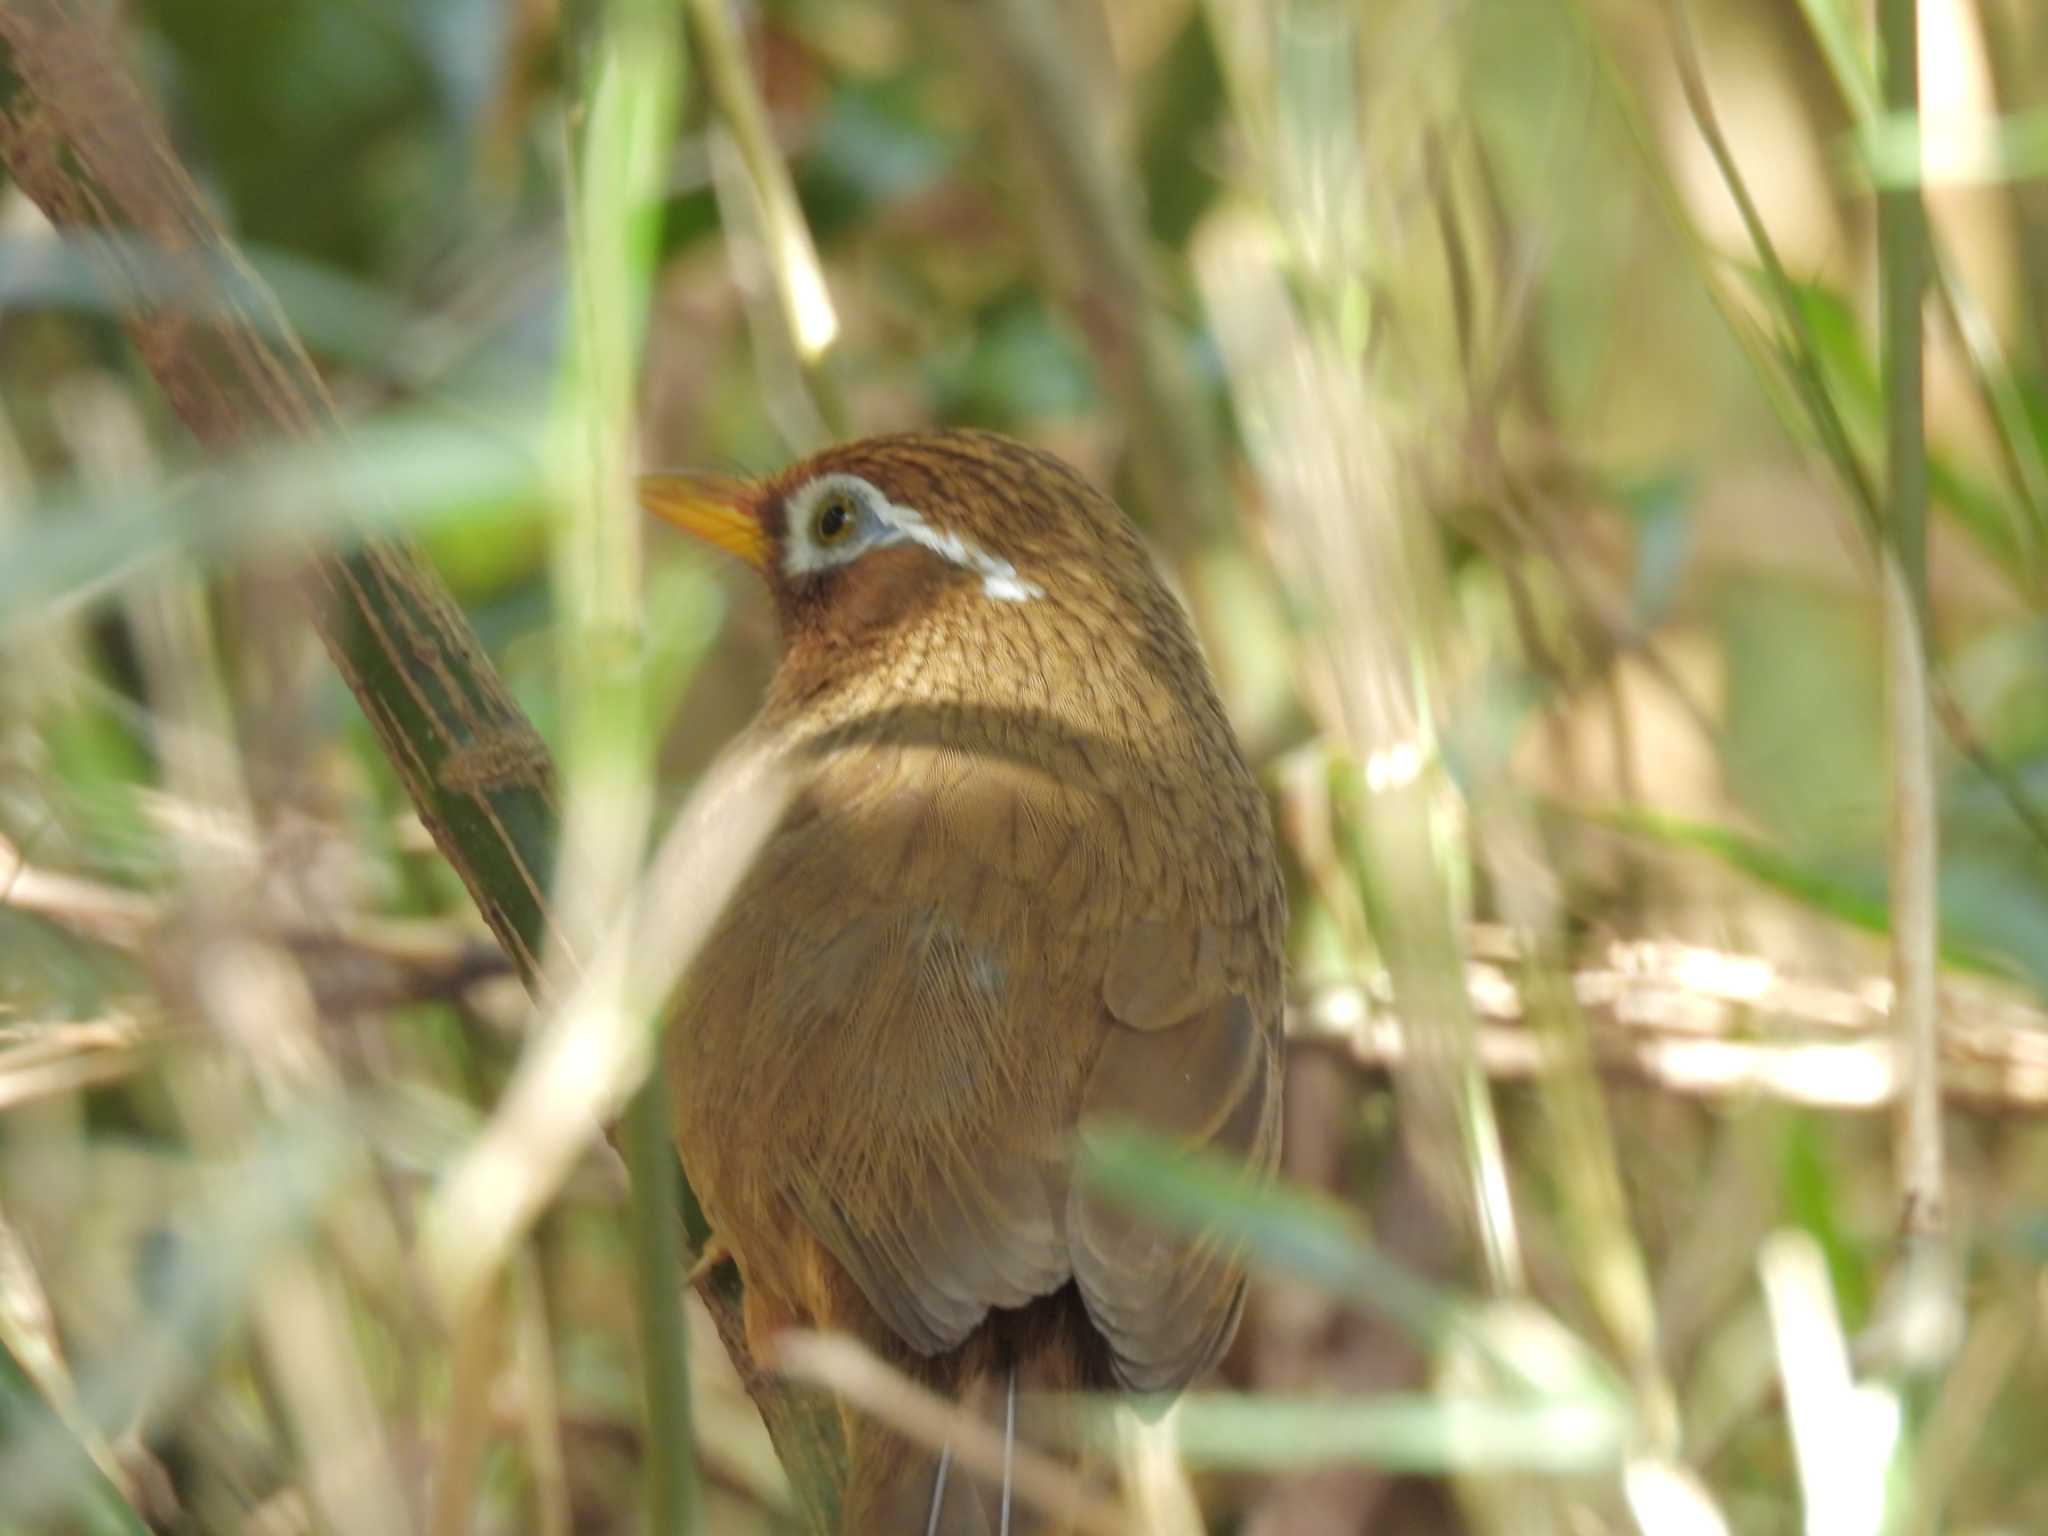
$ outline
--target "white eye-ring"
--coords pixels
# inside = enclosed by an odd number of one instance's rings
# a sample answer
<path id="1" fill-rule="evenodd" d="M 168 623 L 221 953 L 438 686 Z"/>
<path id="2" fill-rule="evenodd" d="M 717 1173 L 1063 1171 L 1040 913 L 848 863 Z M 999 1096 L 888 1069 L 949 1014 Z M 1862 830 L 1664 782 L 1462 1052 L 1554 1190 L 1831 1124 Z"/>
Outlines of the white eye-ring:
<path id="1" fill-rule="evenodd" d="M 1000 601 L 1025 602 L 1043 596 L 1043 588 L 1020 577 L 1011 562 L 984 549 L 959 534 L 934 528 L 917 510 L 892 502 L 873 484 L 849 473 L 820 475 L 791 494 L 787 502 L 783 562 L 784 575 L 794 578 L 845 565 L 873 548 L 908 542 L 922 546 L 947 562 L 982 577 L 984 595 Z"/>

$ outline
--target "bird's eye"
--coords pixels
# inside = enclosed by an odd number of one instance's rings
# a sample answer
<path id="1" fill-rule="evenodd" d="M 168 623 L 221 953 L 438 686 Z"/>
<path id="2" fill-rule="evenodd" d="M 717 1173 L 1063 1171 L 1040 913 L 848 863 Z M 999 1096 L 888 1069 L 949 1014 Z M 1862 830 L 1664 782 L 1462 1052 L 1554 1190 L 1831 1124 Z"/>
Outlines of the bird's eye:
<path id="1" fill-rule="evenodd" d="M 821 547 L 827 547 L 844 542 L 852 533 L 856 524 L 853 507 L 847 497 L 836 494 L 822 502 L 813 515 L 812 531 L 814 542 Z"/>

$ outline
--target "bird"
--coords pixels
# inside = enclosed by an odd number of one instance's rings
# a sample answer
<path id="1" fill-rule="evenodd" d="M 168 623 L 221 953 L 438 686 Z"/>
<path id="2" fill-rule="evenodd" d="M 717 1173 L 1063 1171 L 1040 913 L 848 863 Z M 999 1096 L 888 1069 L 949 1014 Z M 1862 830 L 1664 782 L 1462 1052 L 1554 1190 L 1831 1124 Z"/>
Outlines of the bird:
<path id="1" fill-rule="evenodd" d="M 1254 1181 L 1271 1175 L 1279 1143 L 1285 898 L 1267 806 L 1227 716 L 1191 624 L 1125 513 L 1057 456 L 994 433 L 953 429 L 852 440 L 763 478 L 649 473 L 636 486 L 641 507 L 740 558 L 765 581 L 780 627 L 779 659 L 758 713 L 723 760 L 777 764 L 791 797 L 678 985 L 663 1050 L 676 1146 L 713 1232 L 706 1262 L 738 1264 L 749 1348 L 767 1358 L 782 1328 L 846 1332 L 925 1386 L 988 1417 L 1013 1455 L 1020 1401 L 1056 1404 L 1082 1392 L 1169 1399 L 1215 1364 L 1234 1336 L 1247 1294 L 1246 1252 L 1221 1230 L 1169 1230 L 1111 1201 L 1076 1171 L 1077 1145 L 1096 1126 L 1128 1126 L 1236 1161 Z M 1044 1529 L 1013 1489 L 847 1408 L 843 1531 L 1010 1534 Z"/>

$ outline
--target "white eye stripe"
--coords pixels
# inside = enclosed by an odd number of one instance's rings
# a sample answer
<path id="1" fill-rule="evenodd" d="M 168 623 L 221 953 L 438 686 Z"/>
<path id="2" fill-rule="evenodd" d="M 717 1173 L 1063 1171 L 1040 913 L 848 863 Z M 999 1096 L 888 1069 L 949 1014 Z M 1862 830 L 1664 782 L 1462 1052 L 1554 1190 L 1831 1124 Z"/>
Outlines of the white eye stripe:
<path id="1" fill-rule="evenodd" d="M 1044 596 L 1043 588 L 1020 577 L 1010 561 L 983 549 L 957 533 L 937 531 L 915 510 L 885 501 L 876 510 L 881 520 L 903 538 L 927 548 L 952 564 L 982 576 L 985 595 L 1001 601 L 1023 602 Z"/>
<path id="2" fill-rule="evenodd" d="M 917 510 L 894 503 L 869 482 L 849 474 L 828 474 L 811 481 L 787 498 L 783 569 L 792 578 L 846 564 L 872 548 L 905 541 L 917 544 L 951 564 L 981 576 L 985 596 L 998 601 L 1025 602 L 1044 596 L 1042 587 L 1021 577 L 1012 563 L 959 534 L 934 528 Z M 811 533 L 817 510 L 835 495 L 844 496 L 873 526 L 864 538 L 860 533 L 821 549 Z"/>

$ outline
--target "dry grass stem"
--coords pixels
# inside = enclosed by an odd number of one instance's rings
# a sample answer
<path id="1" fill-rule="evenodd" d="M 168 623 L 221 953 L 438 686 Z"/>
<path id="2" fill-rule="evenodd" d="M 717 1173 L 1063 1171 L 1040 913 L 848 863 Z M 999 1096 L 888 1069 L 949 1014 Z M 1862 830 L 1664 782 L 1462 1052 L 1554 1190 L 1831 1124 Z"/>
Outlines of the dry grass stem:
<path id="1" fill-rule="evenodd" d="M 154 1059 L 162 1038 L 133 1020 L 115 1017 L 80 1023 L 58 1021 L 33 1023 L 0 1029 L 0 1111 L 119 1082 L 148 1067 Z"/>
<path id="2" fill-rule="evenodd" d="M 476 1516 L 477 1484 L 491 1426 L 492 1389 L 504 1354 L 505 1311 L 502 1286 L 494 1288 L 456 1323 L 450 1358 L 448 1415 L 441 1432 L 434 1464 L 432 1500 L 427 1529 L 430 1536 L 459 1536 L 473 1528 Z"/>
<path id="3" fill-rule="evenodd" d="M 594 955 L 574 988 L 538 1029 L 486 1129 L 443 1179 L 422 1221 L 421 1251 L 439 1301 L 452 1318 L 465 1313 L 560 1186 L 586 1145 L 600 1134 L 651 1069 L 655 1040 L 651 1025 L 782 810 L 787 787 L 780 777 L 757 764 L 735 764 L 726 775 L 702 784 L 670 828 L 633 904 Z"/>
<path id="4" fill-rule="evenodd" d="M 878 1418 L 934 1451 L 950 1445 L 955 1459 L 963 1468 L 1000 1483 L 1006 1462 L 1003 1436 L 997 1428 L 961 1411 L 879 1359 L 858 1342 L 843 1336 L 793 1330 L 778 1337 L 775 1365 L 789 1375 L 826 1388 L 851 1405 Z M 1129 1536 L 1130 1526 L 1122 1510 L 1051 1459 L 1026 1445 L 1014 1446 L 1010 1465 L 1017 1497 L 1090 1536 Z"/>
<path id="5" fill-rule="evenodd" d="M 1538 1077 L 1565 1232 L 1580 1283 L 1633 1384 L 1646 1454 L 1668 1460 L 1679 1454 L 1681 1430 L 1676 1394 L 1659 1353 L 1658 1329 L 1648 1265 L 1631 1222 L 1614 1134 L 1598 1077 L 1589 1026 L 1576 997 L 1564 947 L 1559 896 L 1532 817 L 1503 784 L 1482 784 L 1475 795 L 1479 813 L 1475 839 L 1495 883 L 1504 918 L 1517 926 L 1527 957 L 1519 978 L 1524 1007 L 1546 1068 Z"/>
<path id="6" fill-rule="evenodd" d="M 1580 965 L 1566 982 L 1592 1027 L 1591 1046 L 1598 1070 L 1685 1096 L 1719 1100 L 1755 1097 L 1836 1110 L 1872 1110 L 1895 1102 L 1901 1083 L 1888 977 L 1832 980 L 1791 976 L 1764 958 L 1660 941 L 1629 941 L 1612 945 L 1605 964 Z M 2048 1104 L 2048 1013 L 2001 989 L 1951 978 L 1943 987 L 1938 1079 L 1952 1104 L 1990 1114 L 2025 1112 Z M 1473 942 L 1482 955 L 1466 969 L 1469 1004 L 1480 1022 L 1477 1050 L 1489 1076 L 1505 1080 L 1532 1078 L 1545 1068 L 1548 1048 L 1528 1021 L 1516 950 L 1491 930 L 1475 930 Z M 1295 1000 L 1286 1016 L 1289 1039 L 1302 1045 L 1335 1044 L 1362 1065 L 1391 1070 L 1405 1051 L 1397 998 L 1384 978 L 1365 986 L 1328 986 Z"/>
<path id="7" fill-rule="evenodd" d="M 565 1456 L 560 1430 L 563 1414 L 556 1379 L 557 1362 L 538 1262 L 530 1250 L 517 1261 L 510 1276 L 515 1354 L 514 1366 L 520 1383 L 521 1410 L 520 1425 L 526 1450 L 526 1465 L 533 1484 L 530 1502 L 534 1527 L 540 1536 L 572 1536 L 573 1518 Z"/>
<path id="8" fill-rule="evenodd" d="M 1948 1219 L 1938 1055 L 1937 985 L 1940 912 L 1937 791 L 1933 753 L 1928 652 L 1927 508 L 1928 496 L 1924 314 L 1927 262 L 1926 219 L 1918 181 L 1882 189 L 1878 195 L 1881 361 L 1885 396 L 1886 466 L 1881 583 L 1892 802 L 1888 892 L 1896 1021 L 1907 1088 L 1898 1105 L 1898 1160 L 1903 1232 L 1915 1244 L 1946 1239 Z M 1912 116 L 1920 109 L 1918 0 L 1879 0 L 1880 96 L 1887 110 Z"/>
<path id="9" fill-rule="evenodd" d="M 785 440 L 797 452 L 812 452 L 845 431 L 845 411 L 828 365 L 841 327 L 811 233 L 775 135 L 729 0 L 688 0 L 691 31 L 723 136 L 710 146 L 713 177 L 725 219 L 735 279 L 749 295 L 756 294 L 763 274 L 774 292 L 772 304 L 751 303 L 748 317 L 762 349 L 767 396 Z"/>
<path id="10" fill-rule="evenodd" d="M 1445 771 L 1436 734 L 1441 576 L 1428 535 L 1395 500 L 1401 480 L 1354 360 L 1345 358 L 1325 325 L 1311 326 L 1288 295 L 1285 252 L 1265 220 L 1241 211 L 1214 217 L 1196 244 L 1196 271 L 1226 362 L 1253 456 L 1284 537 L 1283 550 L 1297 589 L 1317 614 L 1318 706 L 1332 735 L 1349 746 L 1360 782 L 1356 809 L 1365 850 L 1360 862 L 1375 931 L 1405 1023 L 1412 1027 L 1399 1083 L 1406 1134 L 1436 1194 L 1473 1232 L 1492 1284 L 1504 1292 L 1521 1289 L 1525 1271 L 1493 1109 L 1473 1052 L 1475 1026 L 1465 992 L 1451 851 L 1463 842 L 1463 809 Z"/>

